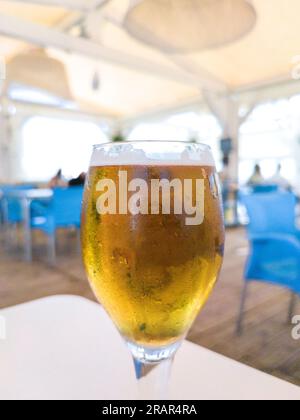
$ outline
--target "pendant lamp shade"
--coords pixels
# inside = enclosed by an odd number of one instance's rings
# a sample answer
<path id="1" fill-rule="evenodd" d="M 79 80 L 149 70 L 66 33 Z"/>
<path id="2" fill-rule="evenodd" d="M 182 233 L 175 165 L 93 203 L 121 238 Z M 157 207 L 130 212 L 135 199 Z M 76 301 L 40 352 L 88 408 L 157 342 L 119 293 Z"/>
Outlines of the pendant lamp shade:
<path id="1" fill-rule="evenodd" d="M 7 64 L 5 86 L 5 90 L 8 91 L 10 86 L 14 83 L 39 89 L 58 97 L 69 101 L 73 100 L 68 80 L 68 76 L 64 64 L 58 60 L 47 55 L 45 51 L 41 49 L 37 49 L 26 53 L 21 53 L 14 56 Z"/>
<path id="2" fill-rule="evenodd" d="M 169 53 L 181 53 L 197 51 L 221 46 L 237 40 L 252 30 L 256 22 L 256 12 L 250 1 L 246 0 L 131 0 L 124 22 L 125 29 L 136 39 L 154 47 Z"/>

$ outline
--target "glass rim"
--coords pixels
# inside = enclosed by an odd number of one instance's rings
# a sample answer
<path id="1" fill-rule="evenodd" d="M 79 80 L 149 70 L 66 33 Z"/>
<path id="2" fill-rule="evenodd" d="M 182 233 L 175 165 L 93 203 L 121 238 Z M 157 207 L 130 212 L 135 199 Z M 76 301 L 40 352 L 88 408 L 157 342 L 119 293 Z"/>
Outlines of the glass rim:
<path id="1" fill-rule="evenodd" d="M 166 144 L 180 145 L 178 144 L 185 145 L 194 145 L 199 147 L 206 151 L 212 152 L 212 147 L 204 143 L 198 142 L 200 143 L 196 142 L 195 143 L 186 141 L 174 140 L 134 140 L 132 141 L 125 141 L 107 142 L 93 145 L 93 151 L 95 151 L 107 146 L 120 145 L 136 145 L 145 143 L 150 144 L 148 143 L 155 144 Z"/>

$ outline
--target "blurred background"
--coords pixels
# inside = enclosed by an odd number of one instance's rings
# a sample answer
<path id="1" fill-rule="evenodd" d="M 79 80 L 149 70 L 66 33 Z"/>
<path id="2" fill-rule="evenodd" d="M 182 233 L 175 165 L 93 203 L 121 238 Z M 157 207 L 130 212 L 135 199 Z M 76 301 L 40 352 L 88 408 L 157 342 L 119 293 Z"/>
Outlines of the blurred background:
<path id="1" fill-rule="evenodd" d="M 227 234 L 226 258 L 219 284 L 203 313 L 199 316 L 188 338 L 194 342 L 254 367 L 300 385 L 300 345 L 292 336 L 292 316 L 300 312 L 300 247 L 298 226 L 300 183 L 300 4 L 298 0 L 212 0 L 208 2 L 200 0 L 10 0 L 0 2 L 0 86 L 0 189 L 1 211 L 0 278 L 0 308 L 55 294 L 77 294 L 94 300 L 81 265 L 79 236 L 82 189 L 93 144 L 111 141 L 147 140 L 176 140 L 206 143 L 212 147 L 220 177 Z M 72 212 L 64 212 L 67 206 Z"/>

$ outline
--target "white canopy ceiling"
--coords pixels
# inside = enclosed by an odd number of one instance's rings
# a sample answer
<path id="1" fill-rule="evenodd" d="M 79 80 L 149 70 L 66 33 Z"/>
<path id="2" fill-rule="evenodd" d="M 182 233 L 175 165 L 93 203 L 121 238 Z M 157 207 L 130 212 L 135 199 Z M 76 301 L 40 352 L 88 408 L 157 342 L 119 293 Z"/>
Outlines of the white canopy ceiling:
<path id="1" fill-rule="evenodd" d="M 24 0 L 0 1 L 0 52 L 7 60 L 20 51 L 24 52 L 34 45 L 46 46 L 49 54 L 65 63 L 73 96 L 83 107 L 101 111 L 105 110 L 108 115 L 127 118 L 140 114 L 201 99 L 203 89 L 213 90 L 223 94 L 227 91 L 237 91 L 290 80 L 293 63 L 300 54 L 300 0 L 252 0 L 257 13 L 257 22 L 253 31 L 238 41 L 224 47 L 186 55 L 166 55 L 135 40 L 127 34 L 122 26 L 122 22 L 129 4 L 128 0 L 32 0 L 31 3 Z M 96 71 L 99 75 L 99 90 L 93 90 L 92 83 Z M 83 25 L 85 38 L 79 39 L 79 24 Z M 52 28 L 46 33 L 43 28 Z"/>

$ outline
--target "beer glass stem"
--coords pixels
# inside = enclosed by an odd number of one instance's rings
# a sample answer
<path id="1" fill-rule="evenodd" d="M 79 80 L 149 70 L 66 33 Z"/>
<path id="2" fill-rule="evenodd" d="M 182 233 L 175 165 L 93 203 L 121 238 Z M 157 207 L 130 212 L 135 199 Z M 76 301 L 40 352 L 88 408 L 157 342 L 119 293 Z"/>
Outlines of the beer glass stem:
<path id="1" fill-rule="evenodd" d="M 169 397 L 169 384 L 172 365 L 174 357 L 171 358 L 164 360 L 158 363 L 151 363 L 151 364 L 142 362 L 134 358 L 135 371 L 137 380 L 138 390 L 138 400 L 167 400 Z"/>
<path id="2" fill-rule="evenodd" d="M 127 343 L 133 357 L 133 358 L 138 385 L 139 400 L 159 400 L 168 399 L 169 382 L 172 364 L 176 352 L 181 344 L 181 340 L 168 346 L 153 348 L 140 346 L 136 344 L 128 342 Z"/>

